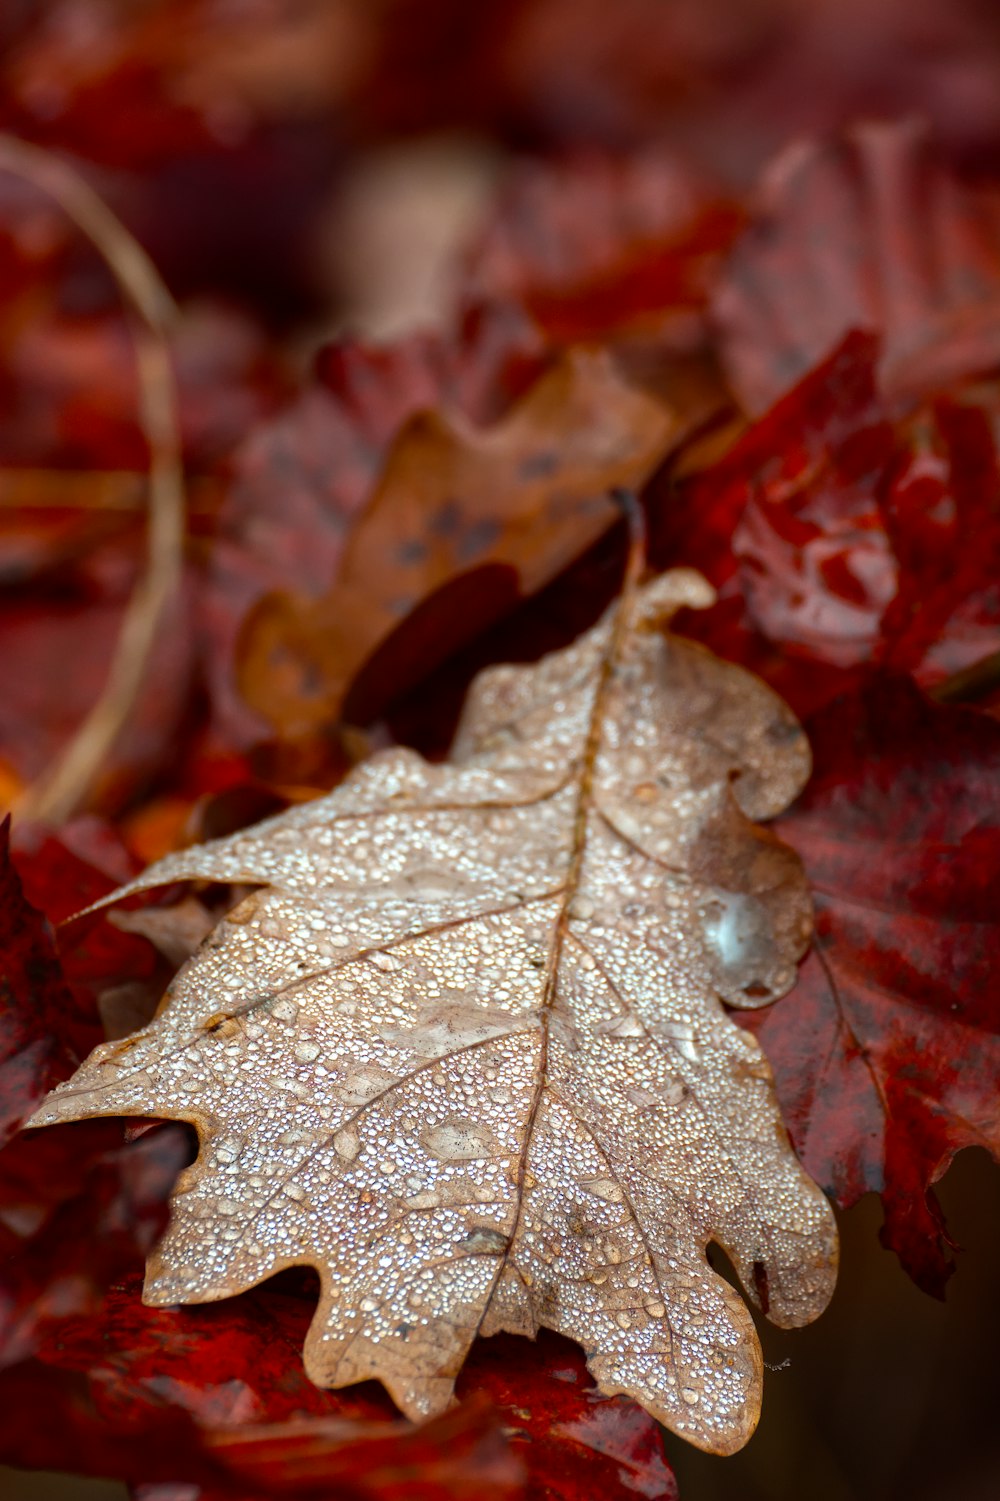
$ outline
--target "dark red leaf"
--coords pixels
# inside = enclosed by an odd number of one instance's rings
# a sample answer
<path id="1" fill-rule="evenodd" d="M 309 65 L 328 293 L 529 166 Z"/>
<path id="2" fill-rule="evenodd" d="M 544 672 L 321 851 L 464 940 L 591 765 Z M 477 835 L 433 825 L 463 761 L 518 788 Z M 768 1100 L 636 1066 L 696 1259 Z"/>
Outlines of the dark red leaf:
<path id="1" fill-rule="evenodd" d="M 845 674 L 874 662 L 911 672 L 930 686 L 1000 648 L 1000 468 L 993 429 L 1000 419 L 1000 390 L 992 383 L 970 387 L 908 412 L 893 414 L 875 389 L 877 342 L 855 333 L 752 426 L 718 464 L 658 500 L 654 514 L 656 560 L 694 564 L 705 572 L 720 591 L 717 607 L 682 619 L 682 628 L 726 656 L 742 661 L 769 679 L 800 713 L 810 712 L 848 685 Z"/>
<path id="2" fill-rule="evenodd" d="M 190 1151 L 187 1135 L 183 1127 L 163 1126 L 124 1146 L 121 1122 L 93 1122 L 78 1134 L 60 1130 L 20 1134 L 0 1156 L 0 1367 L 8 1368 L 29 1357 L 71 1317 L 95 1314 L 110 1281 L 136 1269 L 166 1223 L 166 1198 Z M 44 1443 L 46 1430 L 40 1413 L 30 1442 Z M 30 1462 L 44 1465 L 44 1456 Z"/>
<path id="3" fill-rule="evenodd" d="M 73 1008 L 62 1028 L 82 1056 L 103 1039 L 109 997 L 129 987 L 142 996 L 146 1010 L 133 1021 L 133 1028 L 148 1018 L 172 971 L 160 963 L 149 941 L 118 928 L 104 912 L 76 916 L 134 874 L 138 867 L 112 826 L 94 817 L 75 819 L 57 832 L 38 825 L 15 824 L 13 860 L 29 899 L 57 923 L 56 944 L 65 982 L 72 996 Z M 26 1006 L 29 998 L 21 991 L 16 1004 Z"/>
<path id="4" fill-rule="evenodd" d="M 152 1445 L 146 1469 L 113 1472 L 198 1480 L 206 1453 L 266 1491 L 271 1476 L 294 1495 L 320 1481 L 345 1483 L 369 1473 L 373 1495 L 396 1495 L 404 1474 L 417 1486 L 416 1462 L 426 1483 L 445 1485 L 441 1444 L 452 1442 L 434 1426 L 413 1432 L 412 1446 L 384 1390 L 370 1382 L 333 1393 L 313 1387 L 304 1374 L 299 1354 L 314 1302 L 288 1278 L 220 1305 L 180 1309 L 146 1309 L 140 1304 L 136 1277 L 109 1293 L 96 1316 L 69 1318 L 41 1333 L 25 1369 L 39 1382 L 45 1369 L 50 1403 L 88 1406 L 86 1443 L 71 1428 L 46 1450 L 42 1437 L 24 1437 L 15 1451 L 25 1461 L 96 1470 L 109 1466 L 116 1438 L 148 1427 Z M 598 1396 L 576 1345 L 544 1333 L 536 1344 L 505 1335 L 475 1345 L 458 1384 L 465 1417 L 457 1420 L 467 1453 L 489 1439 L 482 1403 L 498 1413 L 514 1456 L 521 1463 L 531 1501 L 573 1501 L 593 1491 L 609 1498 L 637 1495 L 672 1501 L 676 1493 L 656 1423 L 627 1399 Z M 368 1445 L 383 1445 L 388 1468 L 375 1488 L 373 1460 L 361 1461 Z M 172 1450 L 160 1450 L 157 1437 L 165 1415 L 173 1414 Z M 178 1449 L 181 1417 L 197 1425 Z M 492 1452 L 497 1478 L 516 1474 Z M 0 1451 L 11 1456 L 10 1441 L 0 1437 Z"/>
<path id="5" fill-rule="evenodd" d="M 964 184 L 946 169 L 920 124 L 909 124 L 859 126 L 836 141 L 788 146 L 765 174 L 760 215 L 739 243 L 714 299 L 714 314 L 721 333 L 721 355 L 734 387 L 749 412 L 764 411 L 856 328 L 883 335 L 879 383 L 889 393 L 930 391 L 1000 363 L 1000 197 L 994 184 L 979 190 Z"/>
<path id="6" fill-rule="evenodd" d="M 502 1413 L 513 1452 L 523 1459 L 528 1477 L 527 1494 L 531 1501 L 578 1501 L 582 1496 L 624 1497 L 633 1495 L 676 1501 L 676 1483 L 664 1456 L 660 1429 L 645 1411 L 625 1397 L 604 1398 L 596 1393 L 578 1345 L 542 1330 L 535 1345 L 506 1334 L 475 1343 L 457 1386 L 458 1395 L 483 1392 Z"/>
<path id="7" fill-rule="evenodd" d="M 801 854 L 813 887 L 816 912 L 815 944 L 792 994 L 763 1013 L 745 1013 L 740 1022 L 756 1031 L 774 1068 L 785 1118 L 803 1164 L 843 1207 L 871 1189 L 881 1193 L 886 1215 L 883 1237 L 921 1287 L 939 1294 L 952 1268 L 949 1240 L 931 1187 L 962 1146 L 985 1145 L 1000 1159 L 997 1081 L 1000 1071 L 1000 997 L 995 966 L 1000 918 L 995 896 L 1000 867 L 1000 723 L 973 710 L 932 704 L 907 680 L 877 675 L 863 689 L 828 706 L 807 724 L 816 765 L 807 792 L 775 828 Z"/>
<path id="8" fill-rule="evenodd" d="M 524 160 L 511 170 L 493 216 L 470 257 L 468 275 L 479 296 L 504 297 L 523 305 L 548 336 L 562 343 L 585 339 L 654 338 L 688 345 L 700 335 L 700 318 L 721 259 L 744 221 L 743 211 L 702 179 L 677 155 L 649 148 L 630 155 L 583 153 L 554 161 Z"/>
<path id="9" fill-rule="evenodd" d="M 10 854 L 10 817 L 0 825 L 0 1147 L 7 1141 L 50 1088 L 70 1074 L 95 1039 L 63 977 L 50 927 L 43 914 L 28 902 Z"/>

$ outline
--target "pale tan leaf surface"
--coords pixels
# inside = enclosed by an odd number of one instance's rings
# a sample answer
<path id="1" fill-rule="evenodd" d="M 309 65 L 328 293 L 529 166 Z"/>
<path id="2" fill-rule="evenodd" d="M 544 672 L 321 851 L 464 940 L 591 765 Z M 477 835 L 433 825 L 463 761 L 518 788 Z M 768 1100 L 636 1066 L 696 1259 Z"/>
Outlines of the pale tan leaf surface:
<path id="1" fill-rule="evenodd" d="M 313 1380 L 333 1387 L 376 1376 L 412 1418 L 441 1410 L 474 1335 L 550 1327 L 580 1341 L 603 1391 L 628 1393 L 692 1443 L 727 1453 L 747 1439 L 759 1412 L 762 1359 L 747 1307 L 704 1257 L 710 1239 L 726 1247 L 751 1298 L 766 1287 L 770 1318 L 785 1326 L 808 1322 L 826 1305 L 835 1273 L 836 1238 L 829 1206 L 791 1154 L 762 1052 L 720 1004 L 758 1005 L 788 989 L 809 934 L 809 898 L 796 856 L 747 820 L 781 810 L 807 777 L 808 746 L 789 710 L 754 677 L 657 628 L 678 604 L 706 604 L 709 590 L 697 575 L 677 571 L 625 596 L 587 636 L 534 666 L 490 669 L 473 686 L 451 765 L 433 766 L 405 749 L 380 752 L 330 795 L 226 839 L 165 858 L 126 890 L 188 878 L 259 883 L 179 973 L 157 1018 L 133 1039 L 105 1045 L 34 1116 L 37 1125 L 101 1114 L 149 1114 L 193 1121 L 202 1152 L 178 1185 L 170 1228 L 148 1266 L 146 1300 L 166 1304 L 227 1297 L 294 1263 L 316 1266 L 323 1289 L 304 1355 Z"/>

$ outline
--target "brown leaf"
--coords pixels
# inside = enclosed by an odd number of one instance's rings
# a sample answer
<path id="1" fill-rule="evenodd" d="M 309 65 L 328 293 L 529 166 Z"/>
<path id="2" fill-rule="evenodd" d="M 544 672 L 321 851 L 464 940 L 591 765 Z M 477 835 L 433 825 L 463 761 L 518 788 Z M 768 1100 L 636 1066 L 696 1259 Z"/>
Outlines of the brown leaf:
<path id="1" fill-rule="evenodd" d="M 33 1117 L 34 1125 L 121 1112 L 188 1119 L 200 1130 L 201 1155 L 179 1184 L 170 1230 L 149 1263 L 144 1297 L 156 1305 L 222 1299 L 292 1264 L 317 1266 L 323 1289 L 304 1355 L 314 1381 L 336 1387 L 376 1376 L 410 1418 L 443 1411 L 472 1338 L 502 1330 L 533 1335 L 542 1324 L 580 1341 L 602 1392 L 631 1394 L 656 1417 L 699 1446 L 728 1453 L 750 1436 L 759 1410 L 762 1359 L 747 1308 L 704 1256 L 711 1240 L 725 1246 L 750 1297 L 783 1327 L 816 1317 L 831 1292 L 837 1247 L 829 1206 L 790 1153 L 764 1055 L 719 1003 L 754 1007 L 789 989 L 809 930 L 809 898 L 796 856 L 747 820 L 783 810 L 808 774 L 808 746 L 789 710 L 753 676 L 655 628 L 681 604 L 705 605 L 711 593 L 698 575 L 680 570 L 626 593 L 590 633 L 533 666 L 491 668 L 474 683 L 450 764 L 434 767 L 404 748 L 376 754 L 331 794 L 236 835 L 162 859 L 125 892 L 186 878 L 259 883 L 180 973 L 154 1023 L 124 1043 L 104 1045 Z"/>
<path id="2" fill-rule="evenodd" d="M 306 732 L 334 719 L 351 680 L 376 648 L 436 589 L 486 563 L 513 569 L 521 594 L 532 594 L 609 526 L 617 514 L 608 491 L 642 483 L 665 453 L 678 425 L 670 409 L 625 382 L 606 353 L 575 349 L 539 380 L 504 420 L 487 430 L 431 411 L 413 417 L 400 434 L 369 506 L 349 539 L 334 588 L 318 602 L 288 593 L 273 594 L 252 612 L 244 632 L 239 684 L 248 702 L 286 735 Z M 456 642 L 428 642 L 424 667 L 433 667 Z M 475 620 L 478 627 L 489 623 L 488 612 Z"/>

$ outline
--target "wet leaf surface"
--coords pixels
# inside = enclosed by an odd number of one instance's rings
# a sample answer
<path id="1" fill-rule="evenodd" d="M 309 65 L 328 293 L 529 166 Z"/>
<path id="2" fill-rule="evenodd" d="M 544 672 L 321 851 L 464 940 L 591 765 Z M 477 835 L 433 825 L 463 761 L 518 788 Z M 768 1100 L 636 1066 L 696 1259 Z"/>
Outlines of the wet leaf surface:
<path id="1" fill-rule="evenodd" d="M 222 1298 L 302 1260 L 321 1270 L 321 1302 L 305 1345 L 311 1379 L 334 1388 L 376 1376 L 411 1418 L 442 1412 L 475 1334 L 553 1329 L 581 1340 L 600 1389 L 630 1394 L 676 1432 L 717 1453 L 740 1447 L 756 1424 L 761 1380 L 760 1348 L 744 1305 L 703 1258 L 709 1238 L 727 1246 L 749 1295 L 786 1327 L 815 1318 L 831 1291 L 836 1249 L 828 1207 L 787 1150 L 763 1057 L 720 1010 L 718 996 L 751 1008 L 789 988 L 810 927 L 805 889 L 790 854 L 747 821 L 781 809 L 806 777 L 809 752 L 789 711 L 754 679 L 655 629 L 679 605 L 708 599 L 698 575 L 678 573 L 627 591 L 593 631 L 535 667 L 488 671 L 473 689 L 450 765 L 434 769 L 409 752 L 388 750 L 357 769 L 338 792 L 219 843 L 168 857 L 125 891 L 193 877 L 264 885 L 236 908 L 172 986 L 170 1004 L 142 1034 L 102 1048 L 34 1118 L 36 1125 L 100 1114 L 162 1114 L 196 1122 L 204 1148 L 175 1198 L 170 1231 L 151 1262 L 144 1295 L 155 1304 Z"/>

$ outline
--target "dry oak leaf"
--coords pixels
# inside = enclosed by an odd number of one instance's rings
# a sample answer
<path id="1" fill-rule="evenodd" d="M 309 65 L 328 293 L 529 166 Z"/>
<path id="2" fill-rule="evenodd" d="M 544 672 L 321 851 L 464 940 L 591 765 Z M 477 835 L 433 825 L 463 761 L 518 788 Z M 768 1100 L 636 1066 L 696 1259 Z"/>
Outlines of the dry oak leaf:
<path id="1" fill-rule="evenodd" d="M 374 1376 L 412 1419 L 442 1411 L 473 1337 L 504 1330 L 533 1336 L 542 1324 L 581 1342 L 601 1391 L 629 1394 L 678 1434 L 711 1451 L 731 1452 L 748 1439 L 759 1414 L 762 1361 L 751 1318 L 739 1296 L 706 1262 L 709 1240 L 725 1247 L 750 1295 L 783 1327 L 807 1323 L 826 1306 L 835 1274 L 836 1236 L 829 1205 L 792 1155 L 760 1046 L 728 1017 L 721 1002 L 754 1007 L 789 989 L 811 925 L 808 893 L 796 855 L 748 819 L 776 815 L 803 785 L 809 765 L 808 743 L 789 709 L 752 675 L 656 628 L 681 605 L 706 605 L 712 592 L 699 575 L 680 569 L 624 596 L 586 636 L 533 666 L 490 668 L 473 685 L 450 764 L 433 766 L 408 749 L 383 750 L 333 792 L 228 838 L 165 857 L 124 892 L 189 878 L 258 884 L 178 974 L 155 1021 L 127 1041 L 102 1045 L 32 1118 L 36 1125 L 106 1114 L 169 1116 L 195 1123 L 201 1154 L 179 1182 L 168 1232 L 149 1262 L 144 1298 L 155 1305 L 222 1299 L 296 1263 L 318 1268 L 322 1292 L 304 1354 L 313 1381 L 336 1388 Z"/>

